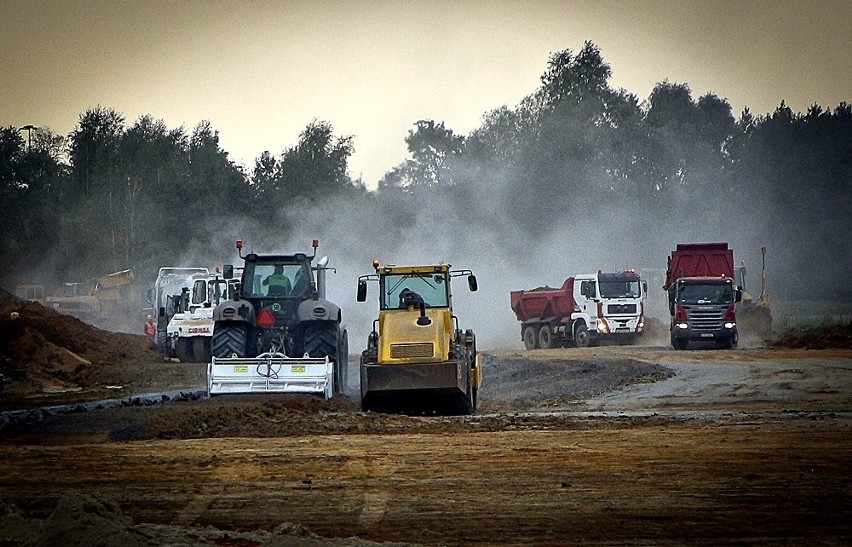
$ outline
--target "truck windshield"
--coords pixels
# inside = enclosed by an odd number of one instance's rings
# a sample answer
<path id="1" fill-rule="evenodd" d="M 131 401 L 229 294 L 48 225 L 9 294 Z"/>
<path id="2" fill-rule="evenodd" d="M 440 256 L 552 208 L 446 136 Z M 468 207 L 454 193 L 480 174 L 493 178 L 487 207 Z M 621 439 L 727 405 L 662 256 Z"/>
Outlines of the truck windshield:
<path id="1" fill-rule="evenodd" d="M 280 263 L 256 263 L 248 262 L 245 267 L 243 275 L 243 295 L 247 297 L 268 297 L 272 298 L 285 297 L 299 297 L 304 296 L 310 291 L 311 277 L 309 263 L 284 264 Z"/>
<path id="2" fill-rule="evenodd" d="M 679 294 L 679 301 L 683 304 L 730 304 L 733 300 L 733 292 L 730 284 L 708 284 L 704 285 L 698 284 L 685 284 L 680 287 Z"/>
<path id="3" fill-rule="evenodd" d="M 640 286 L 638 280 L 624 281 L 608 281 L 600 280 L 599 287 L 601 297 L 606 298 L 636 298 L 640 296 Z"/>
<path id="4" fill-rule="evenodd" d="M 408 307 L 406 302 L 411 302 L 418 306 L 421 298 L 426 307 L 447 307 L 449 300 L 447 285 L 447 275 L 443 273 L 420 273 L 416 274 L 390 274 L 382 277 L 382 294 L 381 309 L 400 309 Z"/>

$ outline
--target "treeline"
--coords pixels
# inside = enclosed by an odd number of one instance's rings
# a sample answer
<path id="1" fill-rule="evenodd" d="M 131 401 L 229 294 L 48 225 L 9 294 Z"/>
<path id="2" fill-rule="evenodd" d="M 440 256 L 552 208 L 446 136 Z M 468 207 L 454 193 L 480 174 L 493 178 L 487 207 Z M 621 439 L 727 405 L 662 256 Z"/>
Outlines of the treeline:
<path id="1" fill-rule="evenodd" d="M 203 251 L 223 230 L 237 235 L 243 230 L 272 230 L 281 241 L 298 231 L 305 213 L 329 218 L 337 230 L 371 230 L 370 237 L 392 246 L 411 240 L 410 232 L 433 224 L 426 241 L 447 229 L 464 232 L 439 237 L 452 240 L 465 234 L 491 234 L 487 245 L 502 249 L 505 260 L 527 260 L 531 247 L 572 232 L 572 237 L 602 242 L 615 253 L 638 248 L 666 253 L 673 241 L 737 240 L 744 245 L 769 245 L 785 270 L 772 272 L 775 280 L 795 288 L 798 298 L 814 296 L 852 299 L 846 268 L 852 261 L 850 215 L 852 204 L 852 108 L 846 101 L 829 110 L 815 104 L 802 114 L 781 103 L 772 114 L 756 115 L 746 109 L 736 118 L 728 101 L 710 92 L 695 99 L 687 84 L 661 81 L 646 100 L 610 85 L 611 70 L 596 45 L 588 41 L 578 53 L 567 49 L 550 56 L 539 87 L 514 107 L 502 107 L 485 114 L 481 126 L 463 136 L 435 120 L 419 120 L 405 139 L 411 157 L 387 171 L 374 192 L 350 175 L 347 162 L 354 149 L 354 137 L 334 135 L 332 124 L 315 120 L 304 129 L 296 144 L 275 155 L 265 151 L 248 171 L 231 161 L 210 124 L 202 121 L 190 133 L 145 115 L 129 125 L 120 113 L 102 106 L 85 111 L 69 136 L 56 135 L 49 129 L 0 128 L 0 234 L 0 286 L 38 277 L 43 281 L 76 280 L 126 268 L 153 273 L 160 265 L 174 265 L 191 247 Z M 354 219 L 348 225 L 337 218 L 345 215 Z"/>

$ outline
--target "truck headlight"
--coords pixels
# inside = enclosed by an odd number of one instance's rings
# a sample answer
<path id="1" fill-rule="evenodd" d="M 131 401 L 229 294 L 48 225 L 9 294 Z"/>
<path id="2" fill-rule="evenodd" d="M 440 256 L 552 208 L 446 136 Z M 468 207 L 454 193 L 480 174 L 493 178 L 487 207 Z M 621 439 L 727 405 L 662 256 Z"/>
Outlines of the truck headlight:
<path id="1" fill-rule="evenodd" d="M 677 327 L 681 329 L 686 329 L 688 328 L 688 324 L 686 323 L 679 323 L 678 322 Z"/>
<path id="2" fill-rule="evenodd" d="M 725 324 L 724 322 L 724 327 L 728 329 L 732 329 L 735 327 L 735 323 L 731 322 L 726 322 Z"/>
<path id="3" fill-rule="evenodd" d="M 601 321 L 602 322 L 598 322 L 597 328 L 598 332 L 603 333 L 607 333 L 609 332 L 608 325 L 605 323 Z"/>

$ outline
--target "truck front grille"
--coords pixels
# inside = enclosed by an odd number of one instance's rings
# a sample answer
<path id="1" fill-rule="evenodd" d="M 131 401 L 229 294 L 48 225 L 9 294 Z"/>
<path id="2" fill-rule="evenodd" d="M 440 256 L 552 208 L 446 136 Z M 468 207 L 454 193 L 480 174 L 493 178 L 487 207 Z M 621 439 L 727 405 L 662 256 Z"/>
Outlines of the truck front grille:
<path id="1" fill-rule="evenodd" d="M 432 343 L 410 343 L 408 344 L 391 344 L 390 349 L 390 357 L 394 359 L 411 358 L 432 358 L 434 352 Z"/>
<path id="2" fill-rule="evenodd" d="M 637 309 L 636 304 L 612 304 L 607 307 L 608 314 L 635 314 Z"/>
<path id="3" fill-rule="evenodd" d="M 687 311 L 690 325 L 693 330 L 698 331 L 717 331 L 722 329 L 724 310 L 703 310 L 691 309 Z"/>

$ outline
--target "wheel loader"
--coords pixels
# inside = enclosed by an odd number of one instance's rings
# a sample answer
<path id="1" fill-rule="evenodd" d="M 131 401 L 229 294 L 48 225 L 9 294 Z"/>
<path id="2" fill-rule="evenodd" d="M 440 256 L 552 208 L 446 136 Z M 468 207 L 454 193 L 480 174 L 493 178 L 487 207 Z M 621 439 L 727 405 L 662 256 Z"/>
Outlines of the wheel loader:
<path id="1" fill-rule="evenodd" d="M 348 349 L 348 337 L 339 307 L 325 299 L 325 281 L 328 258 L 324 257 L 312 265 L 319 242 L 313 241 L 313 254 L 272 255 L 242 254 L 242 240 L 237 240 L 236 247 L 244 263 L 241 277 L 232 298 L 222 302 L 213 309 L 212 358 L 208 368 L 208 394 L 267 392 L 296 392 L 319 393 L 328 398 L 345 390 Z M 223 279 L 233 279 L 234 267 L 227 264 L 223 266 Z"/>
<path id="2" fill-rule="evenodd" d="M 379 317 L 375 320 L 360 362 L 361 410 L 416 412 L 450 414 L 471 414 L 476 408 L 478 391 L 482 382 L 482 359 L 477 353 L 473 330 L 461 330 L 452 309 L 450 281 L 453 277 L 467 276 L 470 291 L 477 291 L 477 280 L 470 270 L 451 270 L 451 265 L 411 266 L 382 265 L 374 260 L 375 274 L 359 276 L 357 301 L 366 301 L 368 281 L 377 281 L 379 288 Z"/>

